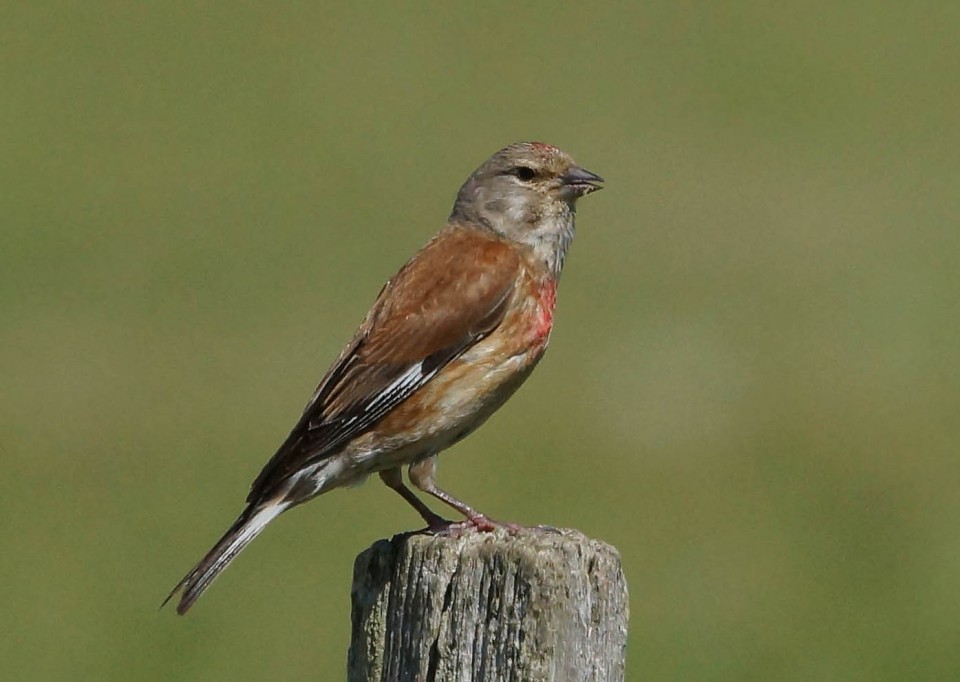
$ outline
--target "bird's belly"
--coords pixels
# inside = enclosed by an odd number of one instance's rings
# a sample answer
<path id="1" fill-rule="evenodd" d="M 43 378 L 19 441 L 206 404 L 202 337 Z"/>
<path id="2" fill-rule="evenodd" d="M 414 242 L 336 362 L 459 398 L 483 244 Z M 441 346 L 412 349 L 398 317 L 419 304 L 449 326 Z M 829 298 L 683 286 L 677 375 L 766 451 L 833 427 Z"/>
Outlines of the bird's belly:
<path id="1" fill-rule="evenodd" d="M 368 473 L 407 464 L 447 448 L 462 439 L 486 421 L 519 387 L 532 371 L 543 353 L 543 347 L 504 357 L 482 342 L 449 365 L 425 386 L 396 408 L 364 436 L 354 442 L 348 454 L 353 468 Z"/>

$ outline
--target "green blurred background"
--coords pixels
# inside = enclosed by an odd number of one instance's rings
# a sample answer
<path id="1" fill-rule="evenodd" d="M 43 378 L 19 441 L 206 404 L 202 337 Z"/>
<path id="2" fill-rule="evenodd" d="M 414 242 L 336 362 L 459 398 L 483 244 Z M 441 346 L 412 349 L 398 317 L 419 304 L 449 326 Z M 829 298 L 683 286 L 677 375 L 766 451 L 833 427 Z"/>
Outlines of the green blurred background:
<path id="1" fill-rule="evenodd" d="M 493 151 L 517 139 L 541 139 L 562 147 L 609 182 L 606 191 L 584 200 L 562 287 L 551 351 L 533 378 L 489 425 L 441 458 L 441 484 L 495 517 L 578 528 L 621 549 L 632 597 L 629 680 L 944 680 L 960 672 L 960 463 L 957 459 L 960 214 L 960 6 L 956 3 L 654 3 L 486 3 L 481 6 L 224 3 L 6 3 L 0 22 L 0 173 L 3 225 L 0 235 L 0 431 L 3 552 L 0 561 L 0 655 L 5 679 L 341 679 L 345 671 L 352 559 L 376 539 L 418 526 L 415 514 L 378 482 L 326 496 L 285 516 L 256 541 L 185 619 L 158 603 L 239 512 L 248 487 L 385 281 L 442 223 L 460 182 Z"/>

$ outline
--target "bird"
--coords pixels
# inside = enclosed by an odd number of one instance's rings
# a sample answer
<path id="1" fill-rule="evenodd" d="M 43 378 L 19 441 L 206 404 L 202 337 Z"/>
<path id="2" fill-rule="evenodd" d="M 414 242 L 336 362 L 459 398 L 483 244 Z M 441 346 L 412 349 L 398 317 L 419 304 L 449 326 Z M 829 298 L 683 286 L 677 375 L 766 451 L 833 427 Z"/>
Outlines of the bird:
<path id="1" fill-rule="evenodd" d="M 558 281 L 574 234 L 576 200 L 603 187 L 603 178 L 577 165 L 569 154 L 544 142 L 518 142 L 500 149 L 475 170 L 461 186 L 446 224 L 385 284 L 355 334 L 321 380 L 293 429 L 253 482 L 242 513 L 221 538 L 172 590 L 163 604 L 179 593 L 176 613 L 184 615 L 212 582 L 263 529 L 283 512 L 331 490 L 359 483 L 374 472 L 415 509 L 431 530 L 492 530 L 498 523 L 436 486 L 436 455 L 468 435 L 489 418 L 529 376 L 545 352 L 552 331 Z M 413 486 L 456 510 L 466 518 L 457 525 L 434 513 L 402 480 L 404 465 Z"/>

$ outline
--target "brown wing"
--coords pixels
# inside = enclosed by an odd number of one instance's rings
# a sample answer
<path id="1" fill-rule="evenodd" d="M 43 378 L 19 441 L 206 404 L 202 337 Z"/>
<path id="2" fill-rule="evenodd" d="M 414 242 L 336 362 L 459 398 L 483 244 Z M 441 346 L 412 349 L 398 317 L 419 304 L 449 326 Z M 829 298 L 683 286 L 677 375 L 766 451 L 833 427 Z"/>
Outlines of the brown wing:
<path id="1" fill-rule="evenodd" d="M 248 503 L 261 499 L 291 474 L 312 463 L 335 454 L 346 442 L 371 428 L 399 404 L 432 379 L 447 364 L 496 328 L 500 323 L 517 278 L 520 260 L 514 249 L 494 235 L 468 228 L 447 228 L 429 243 L 387 283 L 358 332 L 321 382 L 297 425 L 251 486 Z"/>

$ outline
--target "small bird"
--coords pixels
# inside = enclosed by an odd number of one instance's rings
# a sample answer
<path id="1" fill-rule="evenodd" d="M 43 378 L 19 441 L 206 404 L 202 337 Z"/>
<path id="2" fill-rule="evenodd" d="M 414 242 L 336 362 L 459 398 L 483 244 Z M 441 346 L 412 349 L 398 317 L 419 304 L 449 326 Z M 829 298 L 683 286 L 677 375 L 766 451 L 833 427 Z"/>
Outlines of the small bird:
<path id="1" fill-rule="evenodd" d="M 253 482 L 244 511 L 211 550 L 173 589 L 164 604 L 180 591 L 177 613 L 185 614 L 216 577 L 277 515 L 333 489 L 353 484 L 374 473 L 413 506 L 432 530 L 441 531 L 455 526 L 491 531 L 497 524 L 435 485 L 436 455 L 468 435 L 494 413 L 527 378 L 545 352 L 552 328 L 557 284 L 574 231 L 575 204 L 579 198 L 602 187 L 603 178 L 578 166 L 566 152 L 542 142 L 520 142 L 505 147 L 487 160 L 462 184 L 446 225 L 386 284 L 355 334 L 319 384 L 295 427 Z M 459 511 L 467 520 L 454 525 L 437 515 L 402 482 L 401 467 L 406 465 L 411 484 Z"/>

